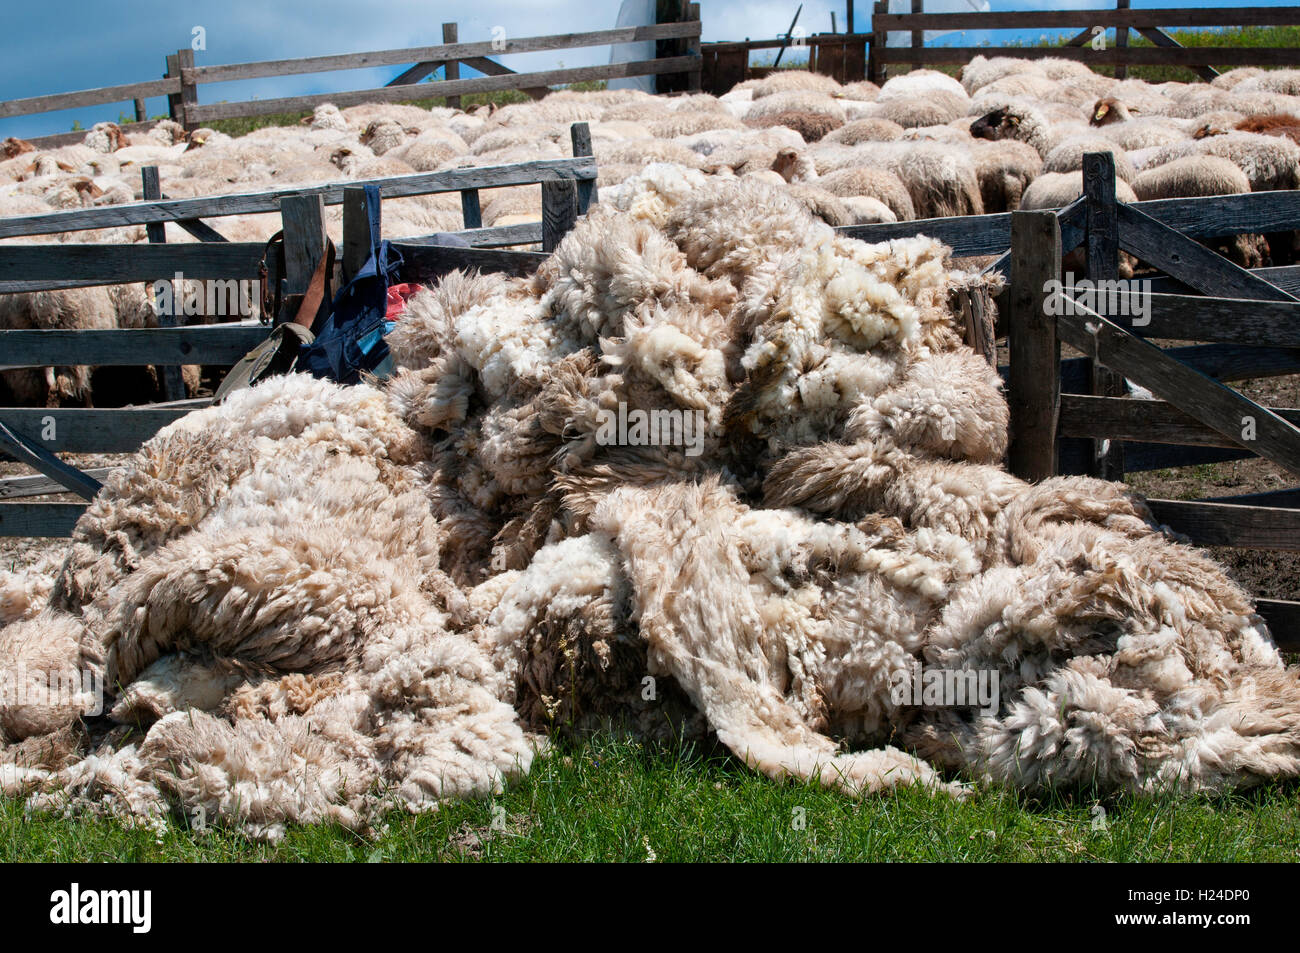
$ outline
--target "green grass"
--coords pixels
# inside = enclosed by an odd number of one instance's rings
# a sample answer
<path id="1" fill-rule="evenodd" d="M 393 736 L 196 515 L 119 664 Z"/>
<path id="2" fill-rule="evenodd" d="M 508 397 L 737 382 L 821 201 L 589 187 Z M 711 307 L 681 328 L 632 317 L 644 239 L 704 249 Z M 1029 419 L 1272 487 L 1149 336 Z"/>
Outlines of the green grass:
<path id="1" fill-rule="evenodd" d="M 556 755 L 537 762 L 532 773 L 491 800 L 453 803 L 421 817 L 393 813 L 377 838 L 369 839 L 333 826 L 294 828 L 276 845 L 257 843 L 226 830 L 190 831 L 177 820 L 161 835 L 106 820 L 24 815 L 21 802 L 0 800 L 0 861 L 523 861 L 739 861 L 1295 861 L 1300 853 L 1300 802 L 1295 788 L 1269 787 L 1241 796 L 1209 798 L 1122 797 L 1104 802 L 1105 830 L 1094 829 L 1095 802 L 1086 796 L 1055 794 L 1037 800 L 1000 788 L 980 791 L 962 803 L 913 790 L 859 801 L 805 785 L 775 783 L 750 772 L 733 759 L 681 750 L 653 749 L 604 737 L 562 747 Z"/>

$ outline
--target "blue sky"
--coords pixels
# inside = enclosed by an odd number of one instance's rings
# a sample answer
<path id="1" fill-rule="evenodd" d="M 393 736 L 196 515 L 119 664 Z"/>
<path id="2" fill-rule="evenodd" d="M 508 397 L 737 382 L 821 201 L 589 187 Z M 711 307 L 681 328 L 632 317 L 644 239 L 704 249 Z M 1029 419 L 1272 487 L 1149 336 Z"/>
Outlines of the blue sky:
<path id="1" fill-rule="evenodd" d="M 144 81 L 162 76 L 165 54 L 190 45 L 193 27 L 205 28 L 207 49 L 195 53 L 198 65 L 331 54 L 440 43 L 442 22 L 457 21 L 461 41 L 489 41 L 496 26 L 515 37 L 612 28 L 620 6 L 617 0 L 476 0 L 472 3 L 429 0 L 206 0 L 188 3 L 171 0 L 127 0 L 107 5 L 100 0 L 32 0 L 7 3 L 0 52 L 0 100 Z M 200 102 L 276 97 L 381 86 L 401 71 L 401 66 L 201 86 Z M 773 37 L 786 30 L 799 0 L 702 0 L 704 39 L 709 40 Z M 77 119 L 84 126 L 131 111 L 126 103 L 0 120 L 0 135 L 38 135 L 67 131 Z M 501 61 L 519 71 L 608 63 L 608 47 L 508 56 Z M 829 31 L 833 9 L 843 30 L 843 0 L 804 0 L 800 26 L 811 32 Z M 1224 6 L 1286 6 L 1282 0 L 1134 0 L 1135 7 Z M 995 10 L 1086 8 L 1111 6 L 1094 0 L 1054 0 L 1050 3 L 989 0 Z M 859 30 L 869 29 L 870 0 L 856 0 Z M 150 115 L 165 111 L 164 99 L 148 101 Z M 931 0 L 961 6 L 980 0 Z"/>

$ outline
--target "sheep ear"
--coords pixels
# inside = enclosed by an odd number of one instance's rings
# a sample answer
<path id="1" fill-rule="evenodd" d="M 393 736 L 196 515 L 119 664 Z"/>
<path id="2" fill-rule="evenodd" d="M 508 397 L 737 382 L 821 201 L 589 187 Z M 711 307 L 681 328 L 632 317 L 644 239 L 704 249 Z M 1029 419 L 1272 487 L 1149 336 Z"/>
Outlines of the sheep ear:
<path id="1" fill-rule="evenodd" d="M 1109 107 L 1102 105 L 1095 110 L 1094 119 L 1100 120 L 1107 114 Z"/>

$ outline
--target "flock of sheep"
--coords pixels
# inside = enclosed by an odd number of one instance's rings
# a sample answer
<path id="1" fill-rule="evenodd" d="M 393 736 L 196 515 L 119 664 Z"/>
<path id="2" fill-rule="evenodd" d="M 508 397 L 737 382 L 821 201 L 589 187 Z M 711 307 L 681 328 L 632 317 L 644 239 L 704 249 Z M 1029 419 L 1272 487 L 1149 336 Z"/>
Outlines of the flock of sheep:
<path id="1" fill-rule="evenodd" d="M 321 106 L 300 126 L 263 128 L 236 139 L 205 128 L 189 134 L 168 120 L 139 135 L 101 123 L 80 144 L 42 152 L 17 139 L 5 140 L 0 168 L 0 217 L 125 202 L 140 197 L 140 167 L 158 165 L 165 195 L 183 198 L 567 156 L 571 122 L 589 122 L 603 188 L 616 187 L 654 161 L 710 175 L 748 177 L 779 184 L 826 223 L 847 225 L 1062 206 L 1080 194 L 1083 153 L 1102 150 L 1114 152 L 1121 201 L 1300 188 L 1300 70 L 1233 69 L 1210 84 L 1151 83 L 1102 77 L 1076 61 L 999 58 L 972 60 L 957 79 L 928 69 L 900 75 L 879 88 L 867 81 L 842 86 L 826 76 L 788 70 L 742 84 L 723 96 L 655 97 L 635 91 L 554 92 L 542 101 L 465 111 L 397 105 Z M 154 320 L 147 290 L 133 286 L 0 297 L 0 327 L 139 327 Z M 396 239 L 462 228 L 460 200 L 455 193 L 388 200 L 384 206 L 385 235 Z M 85 369 L 3 371 L 14 400 L 26 405 L 87 400 L 91 374 Z M 541 219 L 537 186 L 485 192 L 483 225 L 509 225 Z M 1223 249 L 1244 266 L 1290 263 L 1296 254 L 1289 236 L 1243 236 Z M 230 240 L 262 242 L 280 227 L 276 214 L 224 218 L 215 222 Z M 141 227 L 18 239 L 22 241 L 145 241 Z M 328 209 L 328 227 L 336 242 L 341 236 L 341 208 Z M 167 225 L 168 241 L 193 241 L 179 227 Z"/>
<path id="2" fill-rule="evenodd" d="M 1079 174 L 1068 166 L 1104 141 L 1133 181 L 1200 182 L 1170 165 L 1210 169 L 1243 154 L 1297 162 L 1290 137 L 1243 131 L 1193 136 L 1287 109 L 1297 74 L 1230 74 L 1219 87 L 1154 87 L 1085 77 L 1072 65 L 977 59 L 958 82 L 929 72 L 843 88 L 807 74 L 781 74 L 723 96 L 653 100 L 631 93 L 565 94 L 481 116 L 379 107 L 316 110 L 312 127 L 126 148 L 172 156 L 163 187 L 208 176 L 370 175 L 562 154 L 570 121 L 589 121 L 604 179 L 599 201 L 531 277 L 456 272 L 412 297 L 389 341 L 398 373 L 388 382 L 344 387 L 298 375 L 275 378 L 167 426 L 106 482 L 57 566 L 0 576 L 0 790 L 46 809 L 94 810 L 157 821 L 175 809 L 274 838 L 291 822 L 334 821 L 364 830 L 387 809 L 431 810 L 445 797 L 489 795 L 546 749 L 546 736 L 615 722 L 643 735 L 714 737 L 754 770 L 861 794 L 914 783 L 964 797 L 970 782 L 1148 791 L 1230 790 L 1300 773 L 1300 672 L 1285 667 L 1245 592 L 1204 554 L 1168 539 L 1124 486 L 1078 477 L 1027 484 L 1004 471 L 1008 413 L 996 373 L 961 341 L 949 293 L 997 280 L 958 266 L 940 243 L 924 236 L 872 245 L 837 234 L 830 224 L 1011 208 Z M 603 420 L 622 410 L 699 415 L 701 446 L 603 437 Z M 992 704 L 912 697 L 896 687 L 920 668 L 996 679 Z M 454 229 L 458 210 L 440 198 L 388 202 L 389 233 Z M 487 224 L 537 215 L 533 190 L 508 191 L 485 205 Z M 226 223 L 233 238 L 259 234 L 273 220 Z M 1262 159 L 1236 167 L 1264 187 Z"/>

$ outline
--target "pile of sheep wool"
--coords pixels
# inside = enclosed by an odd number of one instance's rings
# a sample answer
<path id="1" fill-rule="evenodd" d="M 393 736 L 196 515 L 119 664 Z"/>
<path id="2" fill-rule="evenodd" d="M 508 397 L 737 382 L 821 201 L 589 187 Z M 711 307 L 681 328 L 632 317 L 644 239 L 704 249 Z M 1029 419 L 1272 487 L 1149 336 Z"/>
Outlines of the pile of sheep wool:
<path id="1" fill-rule="evenodd" d="M 855 795 L 915 783 L 961 795 L 970 783 L 1003 782 L 1026 788 L 1088 783 L 1102 790 L 1223 790 L 1300 772 L 1300 685 L 1282 663 L 1248 597 L 1204 554 L 1166 538 L 1123 486 L 1074 477 L 1027 484 L 1002 470 L 1008 415 L 995 372 L 959 340 L 948 303 L 951 290 L 983 280 L 953 268 L 943 245 L 924 237 L 871 245 L 841 237 L 778 187 L 657 164 L 607 192 L 531 278 L 456 273 L 415 297 L 390 341 L 400 372 L 383 386 L 342 387 L 297 375 L 274 379 L 163 429 L 108 484 L 78 524 L 66 559 L 47 577 L 0 577 L 0 677 L 33 690 L 0 706 L 3 790 L 39 809 L 87 810 L 156 820 L 180 809 L 274 838 L 287 823 L 333 821 L 362 829 L 394 805 L 418 812 L 451 797 L 488 794 L 527 769 L 550 735 L 615 721 L 645 736 L 712 733 L 745 763 L 772 777 L 812 778 Z M 917 667 L 998 674 L 995 705 L 914 705 L 891 689 Z M 608 440 L 610 414 L 687 413 L 702 426 L 700 442 Z M 104 715 L 94 716 L 94 693 L 38 696 L 62 672 L 105 686 Z"/>

